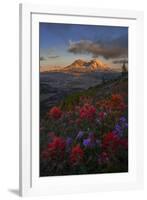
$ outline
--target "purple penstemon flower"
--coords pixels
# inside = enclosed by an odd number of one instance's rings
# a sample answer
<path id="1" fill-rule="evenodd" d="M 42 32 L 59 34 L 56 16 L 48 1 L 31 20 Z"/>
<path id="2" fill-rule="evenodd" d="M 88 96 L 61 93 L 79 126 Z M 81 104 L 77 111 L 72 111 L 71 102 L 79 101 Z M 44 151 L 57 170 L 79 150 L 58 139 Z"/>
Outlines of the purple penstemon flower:
<path id="1" fill-rule="evenodd" d="M 66 146 L 69 147 L 72 143 L 73 139 L 70 137 L 69 136 L 66 140 Z"/>
<path id="2" fill-rule="evenodd" d="M 83 137 L 84 133 L 83 131 L 79 131 L 79 132 L 76 137 L 76 139 L 81 139 Z"/>
<path id="3" fill-rule="evenodd" d="M 86 147 L 90 147 L 91 145 L 91 139 L 89 138 L 83 140 L 83 145 Z"/>
<path id="4" fill-rule="evenodd" d="M 120 137 L 124 136 L 123 135 L 123 131 L 122 127 L 118 124 L 116 124 L 114 130 L 112 131 Z"/>
<path id="5" fill-rule="evenodd" d="M 121 122 L 119 123 L 126 123 L 126 121 L 127 121 L 125 117 L 120 117 L 119 121 Z"/>
<path id="6" fill-rule="evenodd" d="M 122 137 L 125 130 L 126 128 L 127 130 L 128 126 L 127 119 L 125 117 L 121 117 L 119 120 L 119 121 L 115 126 L 113 132 L 115 132 L 115 134 L 116 134 L 120 137 Z"/>
<path id="7" fill-rule="evenodd" d="M 122 130 L 121 126 L 118 124 L 116 124 L 115 129 L 117 132 L 121 132 Z"/>
<path id="8" fill-rule="evenodd" d="M 91 148 L 95 147 L 98 143 L 97 142 L 99 141 L 93 140 L 93 138 L 88 137 L 88 138 L 83 140 L 83 146 L 87 148 Z"/>
<path id="9" fill-rule="evenodd" d="M 121 125 L 122 129 L 128 128 L 128 126 L 127 119 L 125 117 L 121 117 L 119 121 L 120 123 L 120 127 Z"/>
<path id="10" fill-rule="evenodd" d="M 128 128 L 128 123 L 125 123 L 124 127 L 125 125 L 125 128 Z"/>

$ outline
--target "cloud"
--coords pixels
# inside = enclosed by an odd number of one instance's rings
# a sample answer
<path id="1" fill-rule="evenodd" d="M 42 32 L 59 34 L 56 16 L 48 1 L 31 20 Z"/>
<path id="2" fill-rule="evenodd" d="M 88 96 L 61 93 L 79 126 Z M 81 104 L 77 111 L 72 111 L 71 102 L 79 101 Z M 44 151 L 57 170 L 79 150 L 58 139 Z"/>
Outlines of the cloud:
<path id="1" fill-rule="evenodd" d="M 40 61 L 46 61 L 48 59 L 55 59 L 61 56 L 55 55 L 49 55 L 48 57 L 40 56 Z"/>
<path id="2" fill-rule="evenodd" d="M 45 61 L 47 59 L 43 56 L 40 56 L 40 61 Z"/>
<path id="3" fill-rule="evenodd" d="M 69 45 L 68 52 L 70 52 L 76 54 L 92 54 L 93 57 L 97 57 L 101 56 L 107 59 L 111 58 L 111 59 L 115 58 L 119 58 L 126 57 L 128 53 L 128 45 L 126 37 L 122 38 L 121 37 L 114 40 L 108 41 L 100 41 L 94 42 L 90 40 L 86 40 L 74 41 L 76 42 L 69 41 Z"/>
<path id="4" fill-rule="evenodd" d="M 114 60 L 113 63 L 116 64 L 121 64 L 126 63 L 127 65 L 128 61 L 129 60 L 123 59 L 119 60 Z"/>
<path id="5" fill-rule="evenodd" d="M 59 57 L 61 56 L 55 55 L 49 55 L 48 58 L 50 59 L 54 59 Z"/>

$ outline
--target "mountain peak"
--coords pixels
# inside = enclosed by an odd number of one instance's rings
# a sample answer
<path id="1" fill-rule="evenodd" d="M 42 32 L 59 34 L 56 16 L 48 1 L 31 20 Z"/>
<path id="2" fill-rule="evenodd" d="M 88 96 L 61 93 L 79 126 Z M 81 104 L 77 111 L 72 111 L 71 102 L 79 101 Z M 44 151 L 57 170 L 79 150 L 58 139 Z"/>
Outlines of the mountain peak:
<path id="1" fill-rule="evenodd" d="M 79 59 L 75 60 L 70 66 L 73 65 L 76 66 L 74 65 L 79 66 L 83 66 L 86 62 L 81 59 Z"/>
<path id="2" fill-rule="evenodd" d="M 78 73 L 78 74 L 82 73 L 99 72 L 111 71 L 111 67 L 110 69 L 107 64 L 103 63 L 101 60 L 97 59 L 93 59 L 89 61 L 85 61 L 81 59 L 78 59 L 76 60 L 71 64 L 65 67 L 46 67 L 45 66 L 46 70 L 42 69 L 42 71 L 58 72 L 71 73 L 75 74 Z"/>
<path id="3" fill-rule="evenodd" d="M 108 66 L 101 61 L 97 59 L 93 59 L 89 61 L 85 61 L 80 59 L 76 59 L 78 60 L 75 60 L 72 64 L 67 66 L 68 67 L 63 68 L 67 71 L 76 71 L 81 72 L 79 71 L 83 72 L 102 71 L 106 71 L 110 69 Z"/>

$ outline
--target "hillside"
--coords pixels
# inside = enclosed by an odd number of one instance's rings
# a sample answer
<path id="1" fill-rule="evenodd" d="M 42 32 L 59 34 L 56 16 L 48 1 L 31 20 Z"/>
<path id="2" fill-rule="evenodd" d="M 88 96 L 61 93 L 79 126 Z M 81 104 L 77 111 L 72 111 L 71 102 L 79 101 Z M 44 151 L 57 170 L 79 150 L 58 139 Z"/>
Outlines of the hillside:
<path id="1" fill-rule="evenodd" d="M 107 96 L 111 96 L 111 94 L 116 93 L 120 94 L 125 95 L 128 93 L 128 78 L 126 75 L 125 77 L 117 78 L 113 80 L 106 81 L 106 82 L 93 87 L 91 87 L 88 89 L 80 92 L 76 92 L 72 94 L 67 96 L 64 100 L 60 102 L 60 106 L 65 110 L 72 109 L 75 105 L 76 104 L 80 103 L 81 99 L 81 95 L 83 97 L 90 98 L 94 99 L 91 101 L 95 102 L 95 101 L 103 99 L 109 97 Z M 129 100 L 125 99 L 126 103 Z"/>

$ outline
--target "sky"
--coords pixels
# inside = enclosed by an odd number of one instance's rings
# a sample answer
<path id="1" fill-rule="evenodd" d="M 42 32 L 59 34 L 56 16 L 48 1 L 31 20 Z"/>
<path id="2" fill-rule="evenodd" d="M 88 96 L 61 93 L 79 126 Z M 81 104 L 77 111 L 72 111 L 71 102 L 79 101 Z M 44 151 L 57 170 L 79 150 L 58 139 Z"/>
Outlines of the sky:
<path id="1" fill-rule="evenodd" d="M 107 26 L 91 25 L 66 24 L 52 23 L 43 23 L 41 22 L 39 26 L 39 40 L 40 50 L 40 67 L 52 66 L 50 67 L 56 66 L 61 67 L 69 65 L 77 59 L 82 59 L 86 61 L 93 59 L 98 59 L 109 65 L 110 67 L 115 68 L 119 68 L 124 60 L 125 60 L 127 64 L 128 56 L 128 28 L 126 27 Z"/>

